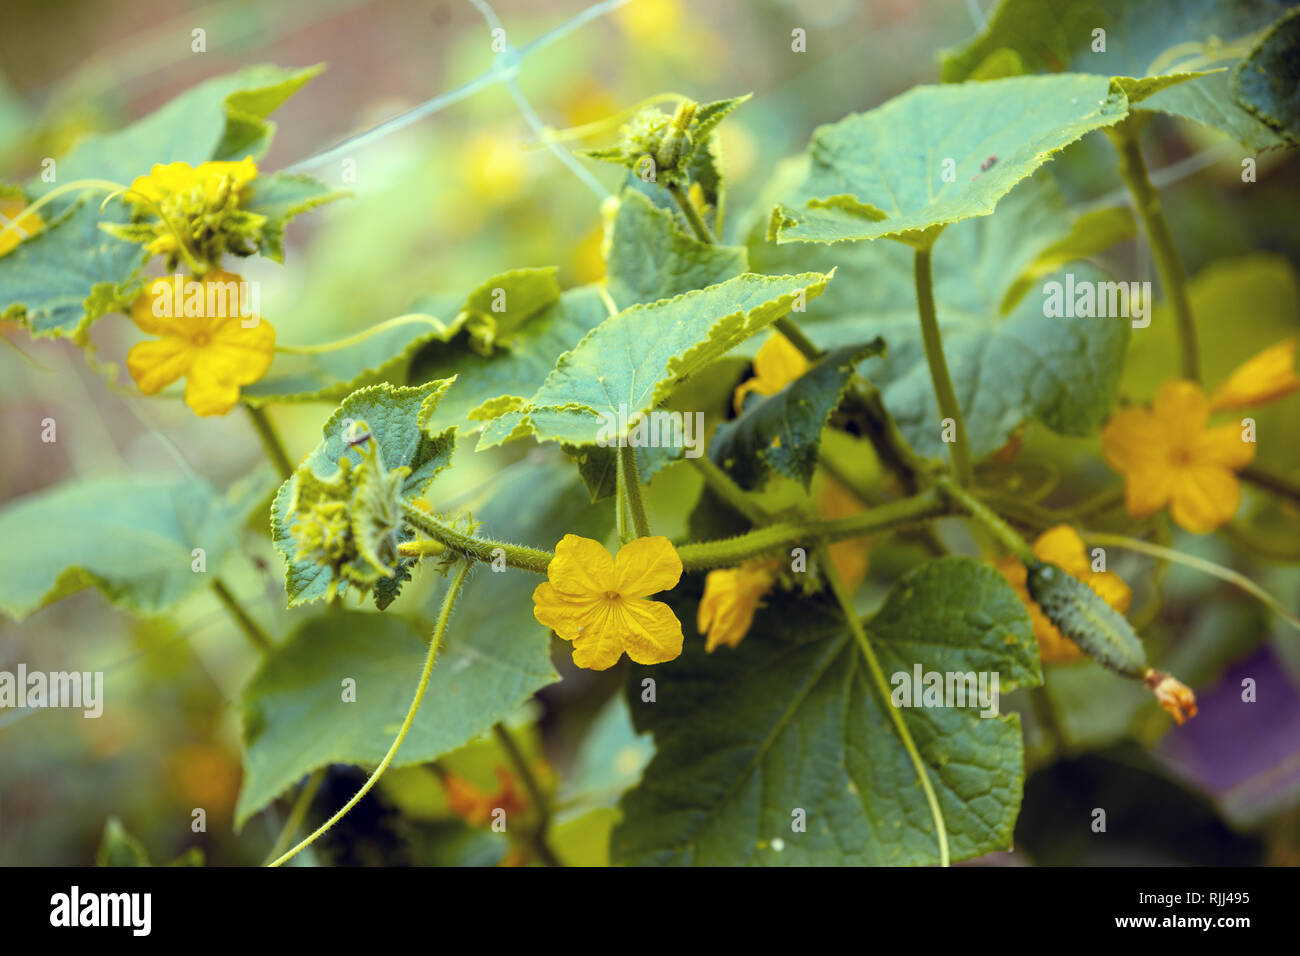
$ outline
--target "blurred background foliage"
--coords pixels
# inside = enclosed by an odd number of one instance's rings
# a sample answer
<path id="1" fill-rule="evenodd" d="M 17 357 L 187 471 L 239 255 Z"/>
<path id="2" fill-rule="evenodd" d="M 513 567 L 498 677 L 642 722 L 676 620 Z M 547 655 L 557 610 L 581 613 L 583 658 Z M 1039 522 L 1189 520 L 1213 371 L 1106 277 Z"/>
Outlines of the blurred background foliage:
<path id="1" fill-rule="evenodd" d="M 0 181 L 24 181 L 91 132 L 122 126 L 205 78 L 254 62 L 329 68 L 275 115 L 279 130 L 263 169 L 297 168 L 357 194 L 294 223 L 284 266 L 250 259 L 245 277 L 263 282 L 263 310 L 283 343 L 323 342 L 408 311 L 422 296 L 462 293 L 505 268 L 557 265 L 565 288 L 602 276 L 600 197 L 539 144 L 507 90 L 498 84 L 354 152 L 355 182 L 336 158 L 312 159 L 335 143 L 489 71 L 494 56 L 482 17 L 463 0 L 7 0 L 0 15 Z M 1046 691 L 1009 700 L 1024 716 L 1030 776 L 1015 851 L 989 863 L 1300 863 L 1300 641 L 1243 594 L 1205 576 L 1123 555 L 1112 566 L 1135 587 L 1135 613 L 1157 600 L 1160 613 L 1144 633 L 1157 659 L 1197 688 L 1202 715 L 1176 730 L 1144 691 L 1086 663 L 1049 669 Z M 216 600 L 202 593 L 165 620 L 135 621 L 89 590 L 49 607 L 19 626 L 0 619 L 0 668 L 104 670 L 110 705 L 97 721 L 69 711 L 0 711 L 0 864 L 89 864 L 111 817 L 118 817 L 156 864 L 197 846 L 210 864 L 255 864 L 263 860 L 290 807 L 285 800 L 235 834 L 231 824 L 240 781 L 238 693 L 258 663 Z M 938 78 L 937 55 L 982 27 L 990 0 L 635 0 L 526 59 L 518 82 L 545 125 L 561 130 L 600 121 L 665 90 L 707 101 L 752 91 L 755 97 L 722 126 L 722 150 L 730 180 L 728 238 L 743 236 L 747 210 L 780 160 L 803 149 L 813 128 Z M 197 419 L 178 401 L 134 395 L 119 364 L 134 331 L 127 322 L 101 321 L 93 332 L 101 370 L 66 340 L 33 342 L 9 323 L 0 330 L 0 502 L 88 473 L 202 474 L 220 486 L 269 473 L 246 418 Z M 1294 157 L 1261 157 L 1258 183 L 1241 183 L 1239 150 L 1205 131 L 1158 116 L 1144 144 L 1190 276 L 1209 382 L 1300 326 L 1296 273 L 1300 182 Z M 567 862 L 601 862 L 618 792 L 639 774 L 648 745 L 632 736 L 613 675 L 577 672 L 556 654 L 563 678 L 516 720 L 541 780 L 559 794 L 554 842 Z M 489 738 L 428 767 L 397 770 L 312 854 L 317 863 L 511 863 L 504 839 L 451 813 L 439 775 L 449 771 L 490 792 L 506 759 Z M 1202 538 L 1171 531 L 1172 545 L 1251 574 L 1293 610 L 1300 599 L 1300 515 L 1251 490 L 1230 535 Z M 1020 458 L 1067 475 L 1047 503 L 1077 501 L 1113 481 L 1094 442 L 1067 441 L 1029 425 Z M 245 554 L 223 572 L 233 591 L 276 633 L 314 612 L 285 612 L 282 584 L 263 532 L 248 529 Z M 1109 143 L 1095 135 L 1067 151 L 1052 168 L 1076 210 L 1125 202 Z M 1143 401 L 1172 373 L 1175 352 L 1160 318 L 1134 339 L 1123 397 Z M 490 495 L 493 477 L 529 451 L 516 446 L 477 456 L 465 442 L 456 467 L 438 484 L 443 504 Z M 582 11 L 583 0 L 501 0 L 494 6 L 516 47 Z M 1260 462 L 1296 475 L 1299 394 L 1260 411 Z M 667 468 L 649 489 L 655 528 L 682 534 L 699 483 L 681 468 Z M 313 448 L 328 407 L 304 404 L 272 411 L 295 456 Z M 904 543 L 872 552 L 873 594 L 924 554 Z M 327 772 L 314 807 L 333 811 L 364 779 L 354 767 Z M 1121 244 L 1103 257 L 1132 277 L 1153 275 L 1144 242 Z M 1110 835 L 1098 840 L 1081 822 L 1096 805 L 1109 808 Z M 1230 706 L 1246 676 L 1260 687 L 1256 707 Z M 426 606 L 439 585 L 425 574 L 410 606 Z M 41 443 L 39 421 L 57 419 L 58 443 Z M 808 53 L 791 53 L 792 28 L 808 30 Z M 207 810 L 207 832 L 191 832 L 192 808 Z M 611 190 L 618 171 L 585 164 Z M 193 29 L 206 30 L 207 53 L 191 52 Z"/>

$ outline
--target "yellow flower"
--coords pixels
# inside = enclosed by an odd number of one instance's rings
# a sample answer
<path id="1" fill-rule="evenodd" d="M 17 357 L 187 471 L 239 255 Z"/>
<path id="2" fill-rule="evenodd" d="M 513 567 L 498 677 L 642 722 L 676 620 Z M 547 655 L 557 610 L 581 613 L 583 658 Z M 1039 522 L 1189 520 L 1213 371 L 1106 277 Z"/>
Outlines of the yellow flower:
<path id="1" fill-rule="evenodd" d="M 0 199 L 0 257 L 16 247 L 25 239 L 30 237 L 40 231 L 44 224 L 42 218 L 37 214 L 21 214 L 27 204 L 20 197 L 10 199 Z"/>
<path id="2" fill-rule="evenodd" d="M 147 176 L 137 177 L 130 186 L 131 192 L 124 197 L 129 201 L 138 202 L 140 195 L 159 205 L 169 198 L 198 190 L 204 199 L 214 202 L 220 198 L 224 187 L 228 191 L 237 192 L 259 175 L 255 162 L 250 157 L 237 162 L 223 161 L 205 162 L 194 168 L 184 162 L 154 165 Z"/>
<path id="3" fill-rule="evenodd" d="M 800 377 L 809 367 L 808 361 L 789 340 L 779 333 L 774 333 L 759 349 L 753 361 L 755 377 L 742 383 L 734 392 L 733 403 L 737 413 L 742 412 L 745 396 L 751 391 L 766 396 L 776 394 L 791 382 Z"/>
<path id="4" fill-rule="evenodd" d="M 1200 386 L 1191 381 L 1175 380 L 1162 384 L 1151 408 L 1127 408 L 1113 416 L 1102 431 L 1102 448 L 1109 463 L 1124 476 L 1126 509 L 1135 517 L 1148 517 L 1169 503 L 1174 521 L 1192 533 L 1208 533 L 1233 518 L 1242 495 L 1236 473 L 1254 460 L 1255 444 L 1243 440 L 1238 424 L 1208 427 L 1211 405 Z"/>
<path id="5" fill-rule="evenodd" d="M 1082 540 L 1070 525 L 1058 525 L 1046 531 L 1035 540 L 1032 551 L 1040 560 L 1054 564 L 1085 583 L 1121 615 L 1127 613 L 1133 595 L 1128 585 L 1112 572 L 1093 572 Z M 1085 657 L 1084 652 L 1072 641 L 1060 633 L 1029 595 L 1026 583 L 1027 569 L 1016 557 L 1008 555 L 995 561 L 995 567 L 1011 584 L 1027 607 L 1043 663 L 1061 663 Z"/>
<path id="6" fill-rule="evenodd" d="M 1214 393 L 1212 405 L 1215 410 L 1236 409 L 1264 403 L 1300 390 L 1300 380 L 1295 371 L 1297 340 L 1293 338 L 1272 345 L 1238 367 Z"/>
<path id="7" fill-rule="evenodd" d="M 149 174 L 135 179 L 123 197 L 155 221 L 105 226 L 110 233 L 127 240 L 141 243 L 150 253 L 167 255 L 167 269 L 173 272 L 182 258 L 197 273 L 217 266 L 226 251 L 245 257 L 255 252 L 267 221 L 265 216 L 240 208 L 247 197 L 243 190 L 259 173 L 251 157 L 238 162 L 209 162 L 193 167 L 183 161 L 154 166 Z"/>
<path id="8" fill-rule="evenodd" d="M 271 325 L 257 315 L 243 316 L 239 307 L 240 276 L 213 269 L 201 280 L 189 280 L 205 293 L 198 315 L 184 314 L 195 310 L 183 308 L 178 316 L 173 306 L 176 298 L 172 281 L 158 280 L 135 300 L 130 315 L 140 330 L 161 338 L 136 344 L 127 355 L 127 367 L 140 390 L 150 396 L 182 377 L 186 377 L 185 402 L 200 416 L 225 415 L 239 401 L 240 387 L 258 381 L 271 365 L 276 335 Z M 190 302 L 198 305 L 196 294 Z"/>
<path id="9" fill-rule="evenodd" d="M 616 560 L 599 542 L 568 533 L 558 544 L 547 570 L 548 579 L 533 592 L 534 612 L 538 621 L 574 645 L 573 660 L 578 667 L 602 671 L 614 665 L 624 652 L 638 664 L 655 664 L 673 660 L 682 653 L 683 635 L 680 622 L 667 604 L 646 600 L 647 596 L 676 587 L 684 568 L 669 539 L 659 536 L 639 538 L 620 548 Z"/>
<path id="10" fill-rule="evenodd" d="M 756 610 L 775 582 L 777 561 L 749 561 L 738 567 L 710 571 L 706 577 L 704 593 L 698 606 L 697 627 L 702 634 L 707 634 L 706 651 L 711 653 L 719 645 L 737 646 L 751 627 Z"/>

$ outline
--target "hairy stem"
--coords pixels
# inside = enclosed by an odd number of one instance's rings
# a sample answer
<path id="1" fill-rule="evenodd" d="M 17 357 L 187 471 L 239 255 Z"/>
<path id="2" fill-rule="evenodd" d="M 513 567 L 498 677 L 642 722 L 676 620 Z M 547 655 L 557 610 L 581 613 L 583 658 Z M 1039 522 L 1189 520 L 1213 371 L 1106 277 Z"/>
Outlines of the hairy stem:
<path id="1" fill-rule="evenodd" d="M 985 529 L 1027 566 L 1038 560 L 1024 539 L 986 505 L 947 477 L 940 479 L 937 484 L 940 491 Z"/>
<path id="2" fill-rule="evenodd" d="M 953 473 L 959 484 L 969 484 L 973 473 L 970 450 L 963 415 L 951 379 L 945 357 L 933 299 L 931 253 L 929 249 L 916 249 L 914 261 L 914 270 L 920 322 L 927 360 L 937 401 L 942 417 L 954 423 L 955 441 L 949 444 Z"/>
<path id="3" fill-rule="evenodd" d="M 1128 187 L 1148 238 L 1163 290 L 1171 305 L 1175 317 L 1182 377 L 1196 381 L 1200 379 L 1199 347 L 1187 289 L 1186 272 L 1161 207 L 1159 194 L 1151 181 L 1139 144 L 1139 132 L 1144 124 L 1136 123 L 1130 118 L 1105 131 L 1118 152 L 1120 174 Z"/>
<path id="4" fill-rule="evenodd" d="M 514 737 L 502 722 L 493 727 L 494 734 L 508 756 L 516 773 L 522 781 L 537 815 L 536 823 L 530 834 L 530 843 L 540 859 L 549 867 L 559 867 L 564 866 L 549 845 L 547 838 L 551 817 L 550 806 L 537 779 Z"/>
<path id="5" fill-rule="evenodd" d="M 946 824 L 927 770 L 916 745 L 898 709 L 893 703 L 887 681 L 852 603 L 852 597 L 847 591 L 826 551 L 822 547 L 819 557 L 819 563 L 866 663 L 870 675 L 903 746 L 913 765 L 936 828 L 941 866 L 947 867 L 950 863 Z"/>
<path id="6" fill-rule="evenodd" d="M 730 507 L 739 513 L 756 526 L 761 526 L 770 522 L 770 516 L 720 468 L 705 455 L 688 459 L 701 475 L 707 487 Z"/>
<path id="7" fill-rule="evenodd" d="M 679 184 L 675 183 L 666 186 L 667 190 L 676 202 L 698 239 L 704 243 L 712 245 L 715 241 L 713 235 L 686 193 Z"/>
<path id="8" fill-rule="evenodd" d="M 638 537 L 647 537 L 650 533 L 640 486 L 640 480 L 635 455 L 635 447 L 625 444 L 618 448 L 618 467 L 617 478 L 621 496 L 626 503 L 631 519 L 633 536 Z"/>
<path id="9" fill-rule="evenodd" d="M 408 500 L 401 503 L 404 519 L 417 530 L 440 542 L 450 549 L 469 558 L 487 563 L 493 561 L 499 551 L 508 566 L 541 573 L 545 573 L 553 554 L 539 549 L 472 536 L 451 526 L 436 516 L 417 507 Z"/>
<path id="10" fill-rule="evenodd" d="M 688 544 L 678 547 L 678 553 L 687 571 L 736 566 L 747 560 L 767 556 L 796 547 L 813 548 L 838 541 L 868 536 L 892 529 L 918 525 L 949 513 L 953 510 L 937 491 L 929 490 L 915 496 L 898 500 L 840 519 L 807 519 L 774 523 L 733 538 Z"/>
<path id="11" fill-rule="evenodd" d="M 322 767 L 314 772 L 300 790 L 288 817 L 272 848 L 267 855 L 263 865 L 267 865 L 281 854 L 296 835 L 323 781 L 327 768 Z"/>
<path id="12" fill-rule="evenodd" d="M 310 835 L 290 850 L 268 865 L 278 867 L 313 843 L 352 809 L 373 787 L 386 770 L 400 747 L 412 724 L 427 689 L 439 645 L 444 636 L 451 613 L 471 565 L 470 561 L 463 561 L 455 572 L 443 601 L 431 639 L 424 664 L 412 702 L 392 744 L 380 763 L 359 790 L 342 808 Z"/>
<path id="13" fill-rule="evenodd" d="M 268 457 L 283 479 L 287 479 L 293 474 L 293 465 L 277 432 L 263 408 L 253 406 L 246 403 L 245 407 L 262 443 Z"/>
<path id="14" fill-rule="evenodd" d="M 212 581 L 212 588 L 221 602 L 230 613 L 252 646 L 262 655 L 269 654 L 273 649 L 273 643 L 267 633 L 247 612 L 219 577 Z"/>

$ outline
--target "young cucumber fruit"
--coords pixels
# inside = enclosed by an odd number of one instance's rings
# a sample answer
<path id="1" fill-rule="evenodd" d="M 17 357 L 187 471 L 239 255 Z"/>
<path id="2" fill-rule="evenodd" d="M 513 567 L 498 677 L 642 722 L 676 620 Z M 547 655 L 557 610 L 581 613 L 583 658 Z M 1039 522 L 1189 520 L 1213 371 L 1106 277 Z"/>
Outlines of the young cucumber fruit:
<path id="1" fill-rule="evenodd" d="M 1125 617 L 1111 607 L 1085 583 L 1053 564 L 1039 561 L 1029 569 L 1027 580 L 1029 593 L 1050 621 L 1067 637 L 1073 641 L 1091 657 L 1110 669 L 1129 676 L 1142 677 L 1148 670 L 1145 651 L 1139 638 Z"/>

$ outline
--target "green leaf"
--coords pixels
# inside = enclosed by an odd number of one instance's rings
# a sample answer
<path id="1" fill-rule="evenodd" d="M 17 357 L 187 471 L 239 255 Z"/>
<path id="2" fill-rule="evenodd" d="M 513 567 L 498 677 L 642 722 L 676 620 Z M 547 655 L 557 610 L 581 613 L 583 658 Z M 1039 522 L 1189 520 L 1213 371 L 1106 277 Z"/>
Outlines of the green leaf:
<path id="1" fill-rule="evenodd" d="M 309 176 L 284 173 L 275 173 L 268 175 L 259 175 L 249 186 L 250 195 L 243 207 L 248 212 L 266 217 L 266 221 L 262 228 L 259 244 L 261 254 L 278 262 L 283 262 L 283 235 L 288 222 L 298 214 L 348 195 L 347 190 L 335 190 Z"/>
<path id="2" fill-rule="evenodd" d="M 211 160 L 238 160 L 248 156 L 258 159 L 265 154 L 275 127 L 265 118 L 324 68 L 320 65 L 298 70 L 259 65 L 205 81 L 181 94 L 151 114 L 117 131 L 89 137 L 58 163 L 58 183 L 91 178 L 105 179 L 128 185 L 138 176 L 147 174 L 153 165 L 181 161 L 194 165 Z M 29 188 L 38 195 L 54 187 L 34 181 Z"/>
<path id="3" fill-rule="evenodd" d="M 1121 230 L 1115 220 L 1072 223 L 1068 208 L 1045 171 L 1011 192 L 995 215 L 947 228 L 933 249 L 934 295 L 949 370 L 962 408 L 973 453 L 978 457 L 1000 448 L 1021 421 L 1034 417 L 1064 435 L 1089 435 L 1102 423 L 1114 401 L 1129 336 L 1128 318 L 1057 318 L 1045 314 L 1043 289 L 1049 281 L 1066 282 L 1063 274 L 1040 275 L 1044 264 L 1090 253 Z M 759 241 L 750 246 L 754 268 L 775 272 L 836 268 L 836 279 L 823 299 L 811 302 L 799 325 L 820 347 L 831 348 L 860 341 L 864 334 L 880 334 L 887 344 L 888 355 L 867 361 L 861 371 L 878 387 L 905 437 L 922 455 L 947 455 L 918 321 L 911 250 L 898 243 L 863 243 L 839 246 L 795 243 L 777 246 Z M 1099 282 L 1108 278 L 1090 266 L 1070 266 L 1076 280 Z M 1009 315 L 1001 311 L 1008 302 L 1016 302 Z"/>
<path id="4" fill-rule="evenodd" d="M 245 505 L 223 497 L 208 484 L 191 479 L 159 483 L 128 477 L 106 477 L 70 482 L 11 501 L 0 514 L 0 539 L 8 543 L 0 557 L 0 611 L 17 620 L 86 587 L 97 587 L 115 605 L 143 615 L 159 614 L 211 581 L 207 574 L 193 571 L 194 549 L 202 547 L 208 572 L 213 574 L 223 558 L 237 546 Z"/>
<path id="5" fill-rule="evenodd" d="M 705 654 L 702 639 L 688 641 L 682 658 L 651 670 L 634 669 L 628 676 L 628 697 L 636 729 L 654 733 L 656 752 L 640 783 L 621 802 L 625 820 L 613 832 L 613 862 L 628 865 L 927 865 L 939 862 L 935 825 L 916 775 L 857 646 L 837 613 L 824 604 L 774 595 L 738 648 Z M 910 687 L 915 666 L 927 672 L 999 674 L 999 693 L 1041 682 L 1037 649 L 1024 606 L 996 570 L 968 558 L 945 558 L 922 566 L 900 580 L 866 628 L 887 682 L 900 673 Z M 1016 715 L 983 718 L 975 708 L 899 708 L 919 752 L 941 808 L 953 861 L 1010 848 L 1023 782 L 1021 733 Z M 655 703 L 641 703 L 641 678 L 652 673 L 658 683 Z M 806 812 L 806 833 L 792 827 L 797 809 Z M 693 602 L 676 609 L 682 620 L 694 620 Z"/>
<path id="6" fill-rule="evenodd" d="M 322 427 L 324 438 L 279 490 L 272 506 L 271 522 L 273 542 L 286 564 L 286 590 L 291 607 L 325 598 L 335 577 L 329 566 L 295 557 L 306 541 L 292 530 L 296 517 L 293 510 L 300 489 L 336 482 L 340 473 L 340 459 L 347 458 L 354 467 L 363 461 L 362 449 L 348 446 L 352 423 L 364 422 L 377 449 L 379 458 L 387 472 L 406 467 L 409 471 L 400 484 L 401 497 L 419 498 L 437 473 L 449 464 L 454 444 L 454 429 L 438 431 L 429 422 L 450 381 L 442 380 L 415 387 L 399 387 L 383 384 L 362 388 L 344 399 Z"/>
<path id="7" fill-rule="evenodd" d="M 809 148 L 811 163 L 808 175 L 789 203 L 774 210 L 769 233 L 779 241 L 833 242 L 889 237 L 927 248 L 946 224 L 991 214 L 1000 199 L 1060 150 L 1090 131 L 1117 123 L 1128 114 L 1126 96 L 1102 77 L 1070 74 L 1050 77 L 1016 77 L 972 84 L 918 87 L 867 113 L 857 114 L 816 130 Z"/>
<path id="8" fill-rule="evenodd" d="M 1208 72 L 1194 79 L 1186 71 L 1231 65 L 1247 52 L 1243 39 L 1271 24 L 1290 4 L 1278 0 L 1003 0 L 983 32 L 965 45 L 943 54 L 941 74 L 944 83 L 983 78 L 978 74 L 994 69 L 989 60 L 1005 63 L 1013 56 L 1024 73 L 1056 73 L 1067 71 L 1105 75 L 1126 81 L 1132 104 L 1142 99 L 1141 109 L 1187 118 L 1224 132 L 1252 149 L 1279 145 L 1280 139 L 1234 101 L 1225 74 Z M 1095 50 L 1098 29 L 1105 31 L 1105 50 Z M 1170 81 L 1179 83 L 1168 90 L 1158 88 Z"/>
<path id="9" fill-rule="evenodd" d="M 236 810 L 238 827 L 301 777 L 332 762 L 374 765 L 385 754 L 409 705 L 428 647 L 410 625 L 391 613 L 333 612 L 308 622 L 270 655 L 244 694 L 245 777 Z M 423 705 L 392 766 L 399 767 L 425 763 L 460 748 L 512 714 L 539 689 L 559 679 L 551 663 L 549 632 L 533 619 L 531 595 L 540 578 L 512 568 L 498 574 L 484 566 L 467 580 L 437 659 Z M 567 531 L 603 540 L 613 523 L 608 507 L 594 508 L 566 469 L 537 465 L 512 471 L 479 514 L 488 535 L 551 548 Z M 356 703 L 341 700 L 341 682 L 347 677 L 356 680 Z"/>
<path id="10" fill-rule="evenodd" d="M 147 867 L 151 865 L 146 851 L 142 843 L 127 831 L 118 817 L 110 817 L 106 822 L 101 841 L 96 853 L 96 867 Z"/>
<path id="11" fill-rule="evenodd" d="M 821 433 L 848 386 L 857 365 L 869 356 L 884 354 L 885 342 L 878 338 L 871 342 L 841 347 L 828 352 L 796 380 L 774 395 L 751 398 L 740 416 L 719 426 L 709 444 L 709 456 L 730 474 L 742 488 L 752 489 L 763 484 L 772 469 L 809 487 L 817 464 Z"/>
<path id="12" fill-rule="evenodd" d="M 649 734 L 638 734 L 633 726 L 626 698 L 621 694 L 616 694 L 602 707 L 593 720 L 579 748 L 572 771 L 566 779 L 559 795 L 563 819 L 578 817 L 594 809 L 614 807 L 623 793 L 638 783 L 645 767 L 653 756 L 654 746 Z"/>
<path id="13" fill-rule="evenodd" d="M 1233 71 L 1232 86 L 1235 99 L 1262 122 L 1278 132 L 1292 144 L 1300 144 L 1300 9 L 1294 9 L 1270 29 L 1252 51 Z"/>
<path id="14" fill-rule="evenodd" d="M 507 347 L 492 349 L 488 355 L 477 348 L 469 333 L 445 341 L 431 340 L 416 354 L 408 378 L 413 383 L 454 376 L 456 381 L 433 420 L 439 425 L 455 425 L 463 431 L 480 429 L 481 423 L 467 419 L 468 413 L 490 400 L 505 396 L 532 392 L 540 386 L 560 355 L 577 344 L 589 331 L 608 317 L 609 312 L 598 286 L 588 285 L 565 291 L 557 300 L 521 320 L 512 331 Z"/>
<path id="15" fill-rule="evenodd" d="M 138 288 L 137 278 L 149 256 L 140 247 L 111 236 L 98 227 L 105 220 L 99 212 L 99 204 L 92 196 L 75 204 L 39 232 L 0 258 L 0 303 L 3 307 L 2 318 L 20 321 L 33 337 L 70 336 L 82 343 L 92 323 L 103 315 L 115 311 L 127 312 Z"/>
<path id="16" fill-rule="evenodd" d="M 1025 267 L 1003 296 L 999 310 L 1004 314 L 1010 312 L 1039 280 L 1060 270 L 1070 262 L 1086 258 L 1104 251 L 1114 244 L 1134 237 L 1136 230 L 1135 220 L 1129 206 L 1098 208 L 1081 214 L 1070 225 L 1069 233 L 1046 247 Z"/>
<path id="17" fill-rule="evenodd" d="M 624 190 L 614 222 L 607 268 L 609 293 L 619 309 L 668 298 L 730 279 L 746 271 L 747 257 L 744 248 L 705 244 L 681 231 L 670 212 L 657 207 L 640 192 Z"/>
<path id="18" fill-rule="evenodd" d="M 500 414 L 484 430 L 478 448 L 483 449 L 532 432 L 539 440 L 584 445 L 612 442 L 628 434 L 639 416 L 665 401 L 673 387 L 789 311 L 796 301 L 814 299 L 825 287 L 831 276 L 808 272 L 801 275 L 773 277 L 745 274 L 710 287 L 651 304 L 635 306 L 612 316 L 587 335 L 573 350 L 562 355 L 536 394 L 509 411 L 494 407 Z"/>

